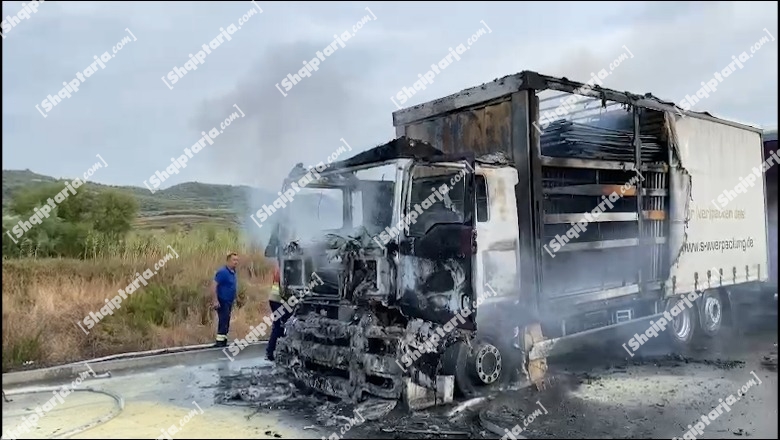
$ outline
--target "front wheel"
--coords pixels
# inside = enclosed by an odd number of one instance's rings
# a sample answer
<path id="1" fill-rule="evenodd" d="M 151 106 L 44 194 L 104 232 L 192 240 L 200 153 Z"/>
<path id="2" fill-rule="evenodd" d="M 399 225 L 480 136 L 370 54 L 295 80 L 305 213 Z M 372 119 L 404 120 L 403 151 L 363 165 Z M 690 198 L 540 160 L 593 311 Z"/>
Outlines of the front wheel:
<path id="1" fill-rule="evenodd" d="M 455 376 L 456 385 L 461 395 L 468 397 L 481 392 L 508 385 L 517 378 L 518 373 L 522 371 L 523 356 L 521 350 L 512 346 L 510 338 L 502 337 L 493 333 L 480 331 L 470 346 L 464 343 L 459 343 L 450 348 L 450 352 L 445 354 L 445 365 L 449 364 L 448 373 Z"/>

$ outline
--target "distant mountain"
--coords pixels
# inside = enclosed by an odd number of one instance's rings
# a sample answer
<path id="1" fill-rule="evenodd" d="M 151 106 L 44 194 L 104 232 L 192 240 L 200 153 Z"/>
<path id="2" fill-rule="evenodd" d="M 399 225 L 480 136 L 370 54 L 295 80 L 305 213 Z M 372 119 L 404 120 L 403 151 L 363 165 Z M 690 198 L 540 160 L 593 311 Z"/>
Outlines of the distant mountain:
<path id="1" fill-rule="evenodd" d="M 244 223 L 242 219 L 258 208 L 250 208 L 255 204 L 270 203 L 278 196 L 272 192 L 246 186 L 207 184 L 195 182 L 186 182 L 152 193 L 147 188 L 131 186 L 115 186 L 92 182 L 87 182 L 86 187 L 96 191 L 112 189 L 128 193 L 135 197 L 139 204 L 139 226 L 157 228 L 175 224 L 189 225 L 206 221 L 221 224 L 231 224 Z M 22 190 L 40 184 L 61 182 L 63 186 L 68 179 L 56 178 L 36 173 L 30 170 L 2 170 L 2 187 L 3 213 L 5 214 L 12 198 Z"/>
<path id="2" fill-rule="evenodd" d="M 188 228 L 197 223 L 213 223 L 219 225 L 229 225 L 252 224 L 249 215 L 255 213 L 263 204 L 272 205 L 274 200 L 278 197 L 277 193 L 243 185 L 239 186 L 186 182 L 152 193 L 147 188 L 131 186 L 113 186 L 88 181 L 85 187 L 97 191 L 112 189 L 128 193 L 135 197 L 139 204 L 139 217 L 137 227 L 156 229 L 169 227 L 176 225 Z M 340 224 L 341 206 L 332 197 L 331 193 L 323 197 L 312 195 L 295 199 L 299 201 L 292 213 L 291 219 L 307 223 Z M 3 213 L 5 214 L 13 197 L 25 188 L 45 183 L 60 182 L 64 185 L 69 179 L 60 179 L 36 173 L 30 170 L 2 170 L 2 180 Z M 272 229 L 267 227 L 259 229 L 252 227 L 248 229 L 258 238 L 265 240 Z M 274 214 L 270 219 L 269 225 L 273 223 L 279 216 Z"/>

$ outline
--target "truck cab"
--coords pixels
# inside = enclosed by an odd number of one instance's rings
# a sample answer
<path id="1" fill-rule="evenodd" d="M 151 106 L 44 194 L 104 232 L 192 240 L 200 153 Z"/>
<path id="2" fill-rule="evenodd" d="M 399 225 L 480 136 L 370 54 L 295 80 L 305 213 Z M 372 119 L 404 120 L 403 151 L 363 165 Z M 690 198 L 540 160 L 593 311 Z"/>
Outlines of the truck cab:
<path id="1" fill-rule="evenodd" d="M 509 347 L 499 336 L 503 331 L 518 336 L 517 319 L 502 319 L 518 301 L 512 292 L 495 290 L 491 284 L 516 284 L 519 244 L 513 187 L 517 182 L 516 170 L 498 157 L 484 160 L 466 156 L 449 156 L 423 142 L 400 138 L 304 177 L 288 179 L 283 188 L 295 187 L 299 194 L 308 194 L 307 203 L 293 203 L 282 213 L 276 233 L 282 297 L 297 308 L 286 326 L 286 337 L 280 341 L 277 358 L 302 383 L 336 397 L 359 400 L 366 394 L 395 399 L 413 395 L 425 401 L 427 390 L 436 390 L 428 399 L 451 399 L 455 386 L 468 394 L 474 386 L 494 384 L 502 375 L 503 361 L 514 357 L 493 344 Z M 498 251 L 507 257 L 498 259 L 482 251 Z M 489 336 L 477 338 L 477 329 Z"/>

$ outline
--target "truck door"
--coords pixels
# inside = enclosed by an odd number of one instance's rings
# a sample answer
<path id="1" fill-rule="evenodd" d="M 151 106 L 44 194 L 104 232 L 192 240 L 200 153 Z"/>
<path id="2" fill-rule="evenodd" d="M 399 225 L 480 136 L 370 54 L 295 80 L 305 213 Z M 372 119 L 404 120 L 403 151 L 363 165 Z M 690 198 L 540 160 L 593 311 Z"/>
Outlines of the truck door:
<path id="1" fill-rule="evenodd" d="M 475 260 L 475 284 L 480 312 L 477 327 L 481 330 L 492 330 L 498 322 L 516 324 L 520 321 L 515 306 L 519 299 L 518 291 L 520 284 L 518 269 L 519 253 L 519 231 L 517 227 L 518 216 L 514 188 L 518 180 L 516 171 L 511 167 L 495 167 L 477 166 L 475 177 L 477 254 Z M 511 331 L 506 329 L 495 329 L 497 333 Z"/>
<path id="2" fill-rule="evenodd" d="M 403 219 L 407 219 L 401 230 L 399 273 L 399 302 L 405 314 L 443 324 L 460 314 L 458 327 L 474 329 L 476 313 L 473 307 L 476 297 L 474 282 L 474 271 L 476 254 L 474 170 L 474 161 L 430 161 L 414 163 L 409 170 L 409 178 L 403 192 Z M 461 314 L 467 308 L 469 312 Z"/>

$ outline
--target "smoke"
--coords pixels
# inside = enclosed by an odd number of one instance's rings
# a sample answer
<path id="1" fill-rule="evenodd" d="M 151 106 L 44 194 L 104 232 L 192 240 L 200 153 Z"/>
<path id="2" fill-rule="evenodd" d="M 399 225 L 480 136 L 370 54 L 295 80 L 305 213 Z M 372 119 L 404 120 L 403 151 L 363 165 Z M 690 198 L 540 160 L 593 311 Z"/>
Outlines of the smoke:
<path id="1" fill-rule="evenodd" d="M 191 125 L 198 130 L 213 126 L 235 111 L 234 103 L 245 113 L 245 117 L 235 120 L 221 135 L 213 147 L 205 149 L 210 173 L 216 179 L 226 178 L 253 187 L 246 196 L 248 208 L 236 207 L 251 237 L 265 241 L 270 233 L 271 227 L 256 228 L 248 215 L 275 199 L 284 179 L 297 162 L 307 167 L 323 161 L 341 145 L 340 138 L 352 139 L 360 137 L 354 133 L 361 128 L 360 117 L 370 107 L 370 94 L 360 94 L 358 85 L 368 56 L 359 46 L 351 45 L 338 49 L 321 63 L 318 70 L 304 78 L 283 95 L 274 84 L 285 90 L 281 82 L 287 75 L 297 73 L 305 60 L 311 60 L 327 43 L 298 42 L 272 46 L 261 55 L 249 70 L 237 82 L 234 88 L 222 96 L 206 100 L 196 112 Z"/>

